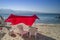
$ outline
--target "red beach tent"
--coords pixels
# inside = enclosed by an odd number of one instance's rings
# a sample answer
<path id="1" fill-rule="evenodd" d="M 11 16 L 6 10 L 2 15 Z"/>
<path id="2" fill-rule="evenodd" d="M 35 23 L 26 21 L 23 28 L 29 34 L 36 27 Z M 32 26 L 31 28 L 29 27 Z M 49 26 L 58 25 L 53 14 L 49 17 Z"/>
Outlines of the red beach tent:
<path id="1" fill-rule="evenodd" d="M 32 25 L 35 21 L 35 20 L 39 18 L 35 15 L 31 16 L 19 16 L 11 14 L 5 21 L 6 22 L 11 22 L 13 26 L 14 25 L 19 24 L 19 23 L 23 23 L 29 26 L 33 26 Z"/>

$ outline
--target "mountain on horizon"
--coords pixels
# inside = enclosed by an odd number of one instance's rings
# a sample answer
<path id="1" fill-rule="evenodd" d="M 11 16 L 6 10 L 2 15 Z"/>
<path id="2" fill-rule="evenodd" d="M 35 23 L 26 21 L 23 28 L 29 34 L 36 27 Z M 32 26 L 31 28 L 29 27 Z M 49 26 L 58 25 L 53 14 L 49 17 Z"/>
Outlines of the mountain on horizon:
<path id="1" fill-rule="evenodd" d="M 22 14 L 20 15 L 29 14 L 60 14 L 60 13 L 47 13 L 39 12 L 27 11 L 16 10 L 6 9 L 0 9 L 0 14 L 18 14 L 16 15 Z"/>

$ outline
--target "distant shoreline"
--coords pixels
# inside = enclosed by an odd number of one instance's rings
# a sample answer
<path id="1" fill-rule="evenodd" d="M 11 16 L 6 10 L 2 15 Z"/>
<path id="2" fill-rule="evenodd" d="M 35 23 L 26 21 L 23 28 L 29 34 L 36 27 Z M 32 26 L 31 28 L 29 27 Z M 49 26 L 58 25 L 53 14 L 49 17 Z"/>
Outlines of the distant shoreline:
<path id="1" fill-rule="evenodd" d="M 51 24 L 43 23 L 35 23 L 37 26 L 37 24 L 40 25 L 38 24 L 43 25 L 43 24 L 46 25 L 60 25 L 60 24 L 56 23 L 58 24 L 49 23 Z"/>

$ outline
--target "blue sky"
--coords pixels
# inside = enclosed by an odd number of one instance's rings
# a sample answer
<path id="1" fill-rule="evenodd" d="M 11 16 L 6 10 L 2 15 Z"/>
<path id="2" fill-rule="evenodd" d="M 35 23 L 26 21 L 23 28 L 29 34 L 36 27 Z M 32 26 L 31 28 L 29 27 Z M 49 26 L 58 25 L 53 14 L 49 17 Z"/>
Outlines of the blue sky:
<path id="1" fill-rule="evenodd" d="M 18 10 L 27 11 L 34 11 L 47 13 L 60 13 L 59 9 L 60 11 L 60 6 L 59 8 L 60 4 L 60 0 L 0 0 L 0 9 L 3 9 L 1 8 L 6 9 Z"/>

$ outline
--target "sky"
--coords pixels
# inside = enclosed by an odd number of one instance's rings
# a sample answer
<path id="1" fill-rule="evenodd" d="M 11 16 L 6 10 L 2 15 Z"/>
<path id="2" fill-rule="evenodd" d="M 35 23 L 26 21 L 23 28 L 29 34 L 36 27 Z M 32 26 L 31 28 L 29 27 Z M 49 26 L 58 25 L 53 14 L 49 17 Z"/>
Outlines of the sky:
<path id="1" fill-rule="evenodd" d="M 16 10 L 29 11 L 33 11 L 46 13 L 60 13 L 59 9 L 60 11 L 60 6 L 59 8 L 60 4 L 60 0 L 0 0 L 0 9 L 9 9 Z"/>

